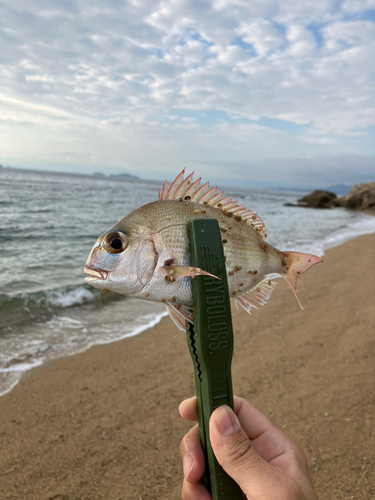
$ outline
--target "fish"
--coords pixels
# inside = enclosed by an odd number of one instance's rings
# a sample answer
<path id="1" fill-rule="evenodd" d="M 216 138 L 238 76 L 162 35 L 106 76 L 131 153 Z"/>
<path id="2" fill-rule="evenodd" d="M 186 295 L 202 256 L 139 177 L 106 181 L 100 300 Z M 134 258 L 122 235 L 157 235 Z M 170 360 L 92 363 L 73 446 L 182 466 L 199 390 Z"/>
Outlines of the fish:
<path id="1" fill-rule="evenodd" d="M 302 309 L 296 290 L 296 283 L 298 276 L 322 260 L 318 256 L 290 251 L 282 251 L 267 243 L 266 227 L 258 214 L 219 192 L 216 187 L 210 188 L 209 183 L 201 184 L 201 177 L 193 182 L 193 173 L 185 177 L 185 168 L 170 185 L 165 181 L 158 200 L 144 205 L 125 216 L 100 236 L 93 247 L 85 264 L 84 271 L 88 276 L 84 280 L 90 285 L 105 292 L 109 291 L 136 298 L 164 303 L 171 318 L 180 329 L 186 329 L 186 321 L 193 323 L 192 278 L 201 275 L 214 276 L 203 269 L 191 266 L 187 225 L 190 219 L 216 219 L 220 226 L 230 296 L 237 308 L 241 307 L 251 314 L 251 309 L 266 305 L 277 282 L 272 280 L 283 277 L 291 288 Z"/>

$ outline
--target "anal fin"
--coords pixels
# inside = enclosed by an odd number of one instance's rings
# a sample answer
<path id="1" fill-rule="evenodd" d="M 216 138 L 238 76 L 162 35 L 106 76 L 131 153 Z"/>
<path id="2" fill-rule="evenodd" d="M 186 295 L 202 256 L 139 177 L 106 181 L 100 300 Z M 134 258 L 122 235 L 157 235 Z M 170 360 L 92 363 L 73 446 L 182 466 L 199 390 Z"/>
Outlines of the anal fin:
<path id="1" fill-rule="evenodd" d="M 233 298 L 236 307 L 239 305 L 249 313 L 251 314 L 251 309 L 253 306 L 256 310 L 258 305 L 265 306 L 270 297 L 273 290 L 277 283 L 266 278 L 249 291 L 237 296 Z"/>

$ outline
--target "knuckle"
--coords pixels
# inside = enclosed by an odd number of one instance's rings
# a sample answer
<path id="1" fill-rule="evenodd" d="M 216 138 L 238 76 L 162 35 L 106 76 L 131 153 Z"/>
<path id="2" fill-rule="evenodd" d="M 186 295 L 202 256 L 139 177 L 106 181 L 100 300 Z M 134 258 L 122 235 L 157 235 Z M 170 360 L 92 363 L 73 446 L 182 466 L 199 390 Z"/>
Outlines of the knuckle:
<path id="1" fill-rule="evenodd" d="M 186 489 L 186 484 L 184 480 L 181 493 L 181 500 L 189 500 L 189 497 L 188 497 Z"/>
<path id="2" fill-rule="evenodd" d="M 298 445 L 294 445 L 293 450 L 293 454 L 297 463 L 301 466 L 306 467 L 307 467 L 308 464 L 307 459 L 304 452 L 303 451 Z"/>
<path id="3" fill-rule="evenodd" d="M 241 464 L 248 461 L 252 453 L 252 447 L 250 442 L 246 435 L 242 431 L 237 437 L 236 435 L 236 440 L 228 447 L 226 455 L 227 460 L 234 463 Z"/>
<path id="4" fill-rule="evenodd" d="M 284 487 L 284 497 L 289 499 L 298 500 L 305 500 L 305 496 L 302 491 L 298 484 L 293 480 L 291 478 L 288 482 Z"/>
<path id="5" fill-rule="evenodd" d="M 193 495 L 192 495 L 190 486 L 184 479 L 181 494 L 181 499 L 184 500 L 193 500 Z M 195 500 L 197 500 L 196 498 Z"/>
<path id="6" fill-rule="evenodd" d="M 289 444 L 287 447 L 288 452 L 293 460 L 298 466 L 307 468 L 308 466 L 308 462 L 306 456 L 304 452 L 295 441 L 289 438 Z"/>
<path id="7" fill-rule="evenodd" d="M 180 452 L 182 459 L 185 454 L 186 450 L 186 434 L 182 439 L 180 443 Z"/>
<path id="8" fill-rule="evenodd" d="M 296 456 L 298 461 L 302 464 L 307 466 L 307 459 L 305 454 L 302 450 L 298 448 L 296 452 Z"/>
<path id="9" fill-rule="evenodd" d="M 196 449 L 199 444 L 199 435 L 198 426 L 197 424 L 193 427 L 185 434 L 180 443 L 180 452 L 182 459 L 187 452 L 191 453 L 192 451 Z"/>

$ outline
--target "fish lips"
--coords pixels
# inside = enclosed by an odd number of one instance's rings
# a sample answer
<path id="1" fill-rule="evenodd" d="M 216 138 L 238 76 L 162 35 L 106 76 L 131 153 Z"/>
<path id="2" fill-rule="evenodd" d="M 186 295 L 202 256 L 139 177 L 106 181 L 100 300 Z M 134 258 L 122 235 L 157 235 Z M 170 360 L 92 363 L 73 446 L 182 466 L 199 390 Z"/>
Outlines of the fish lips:
<path id="1" fill-rule="evenodd" d="M 87 266 L 85 266 L 84 271 L 85 274 L 89 274 L 91 276 L 86 277 L 85 280 L 88 283 L 99 280 L 104 281 L 106 280 L 108 276 L 108 272 L 104 270 L 96 268 L 92 268 Z"/>

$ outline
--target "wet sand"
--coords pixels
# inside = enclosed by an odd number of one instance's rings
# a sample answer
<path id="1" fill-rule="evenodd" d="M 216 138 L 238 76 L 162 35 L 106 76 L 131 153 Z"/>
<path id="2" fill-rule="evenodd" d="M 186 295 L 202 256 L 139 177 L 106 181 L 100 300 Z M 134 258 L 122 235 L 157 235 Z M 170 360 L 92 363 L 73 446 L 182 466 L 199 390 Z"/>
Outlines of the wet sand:
<path id="1" fill-rule="evenodd" d="M 178 406 L 182 399 L 194 394 L 193 369 L 183 332 L 179 332 L 169 318 L 164 318 L 160 324 L 138 336 L 108 345 L 95 347 L 84 353 L 53 362 L 27 373 L 13 391 L 0 398 L 0 496 L 2 500 L 174 500 L 180 498 L 182 468 L 179 453 L 179 441 L 191 425 L 178 416 Z M 306 310 L 301 311 L 288 285 L 280 280 L 267 306 L 249 315 L 243 311 L 234 311 L 235 351 L 233 366 L 234 392 L 250 400 L 281 428 L 301 444 L 309 460 L 313 481 L 320 500 L 375 499 L 375 277 L 375 235 L 367 235 L 328 251 L 323 264 L 314 267 L 298 280 L 299 297 Z"/>

